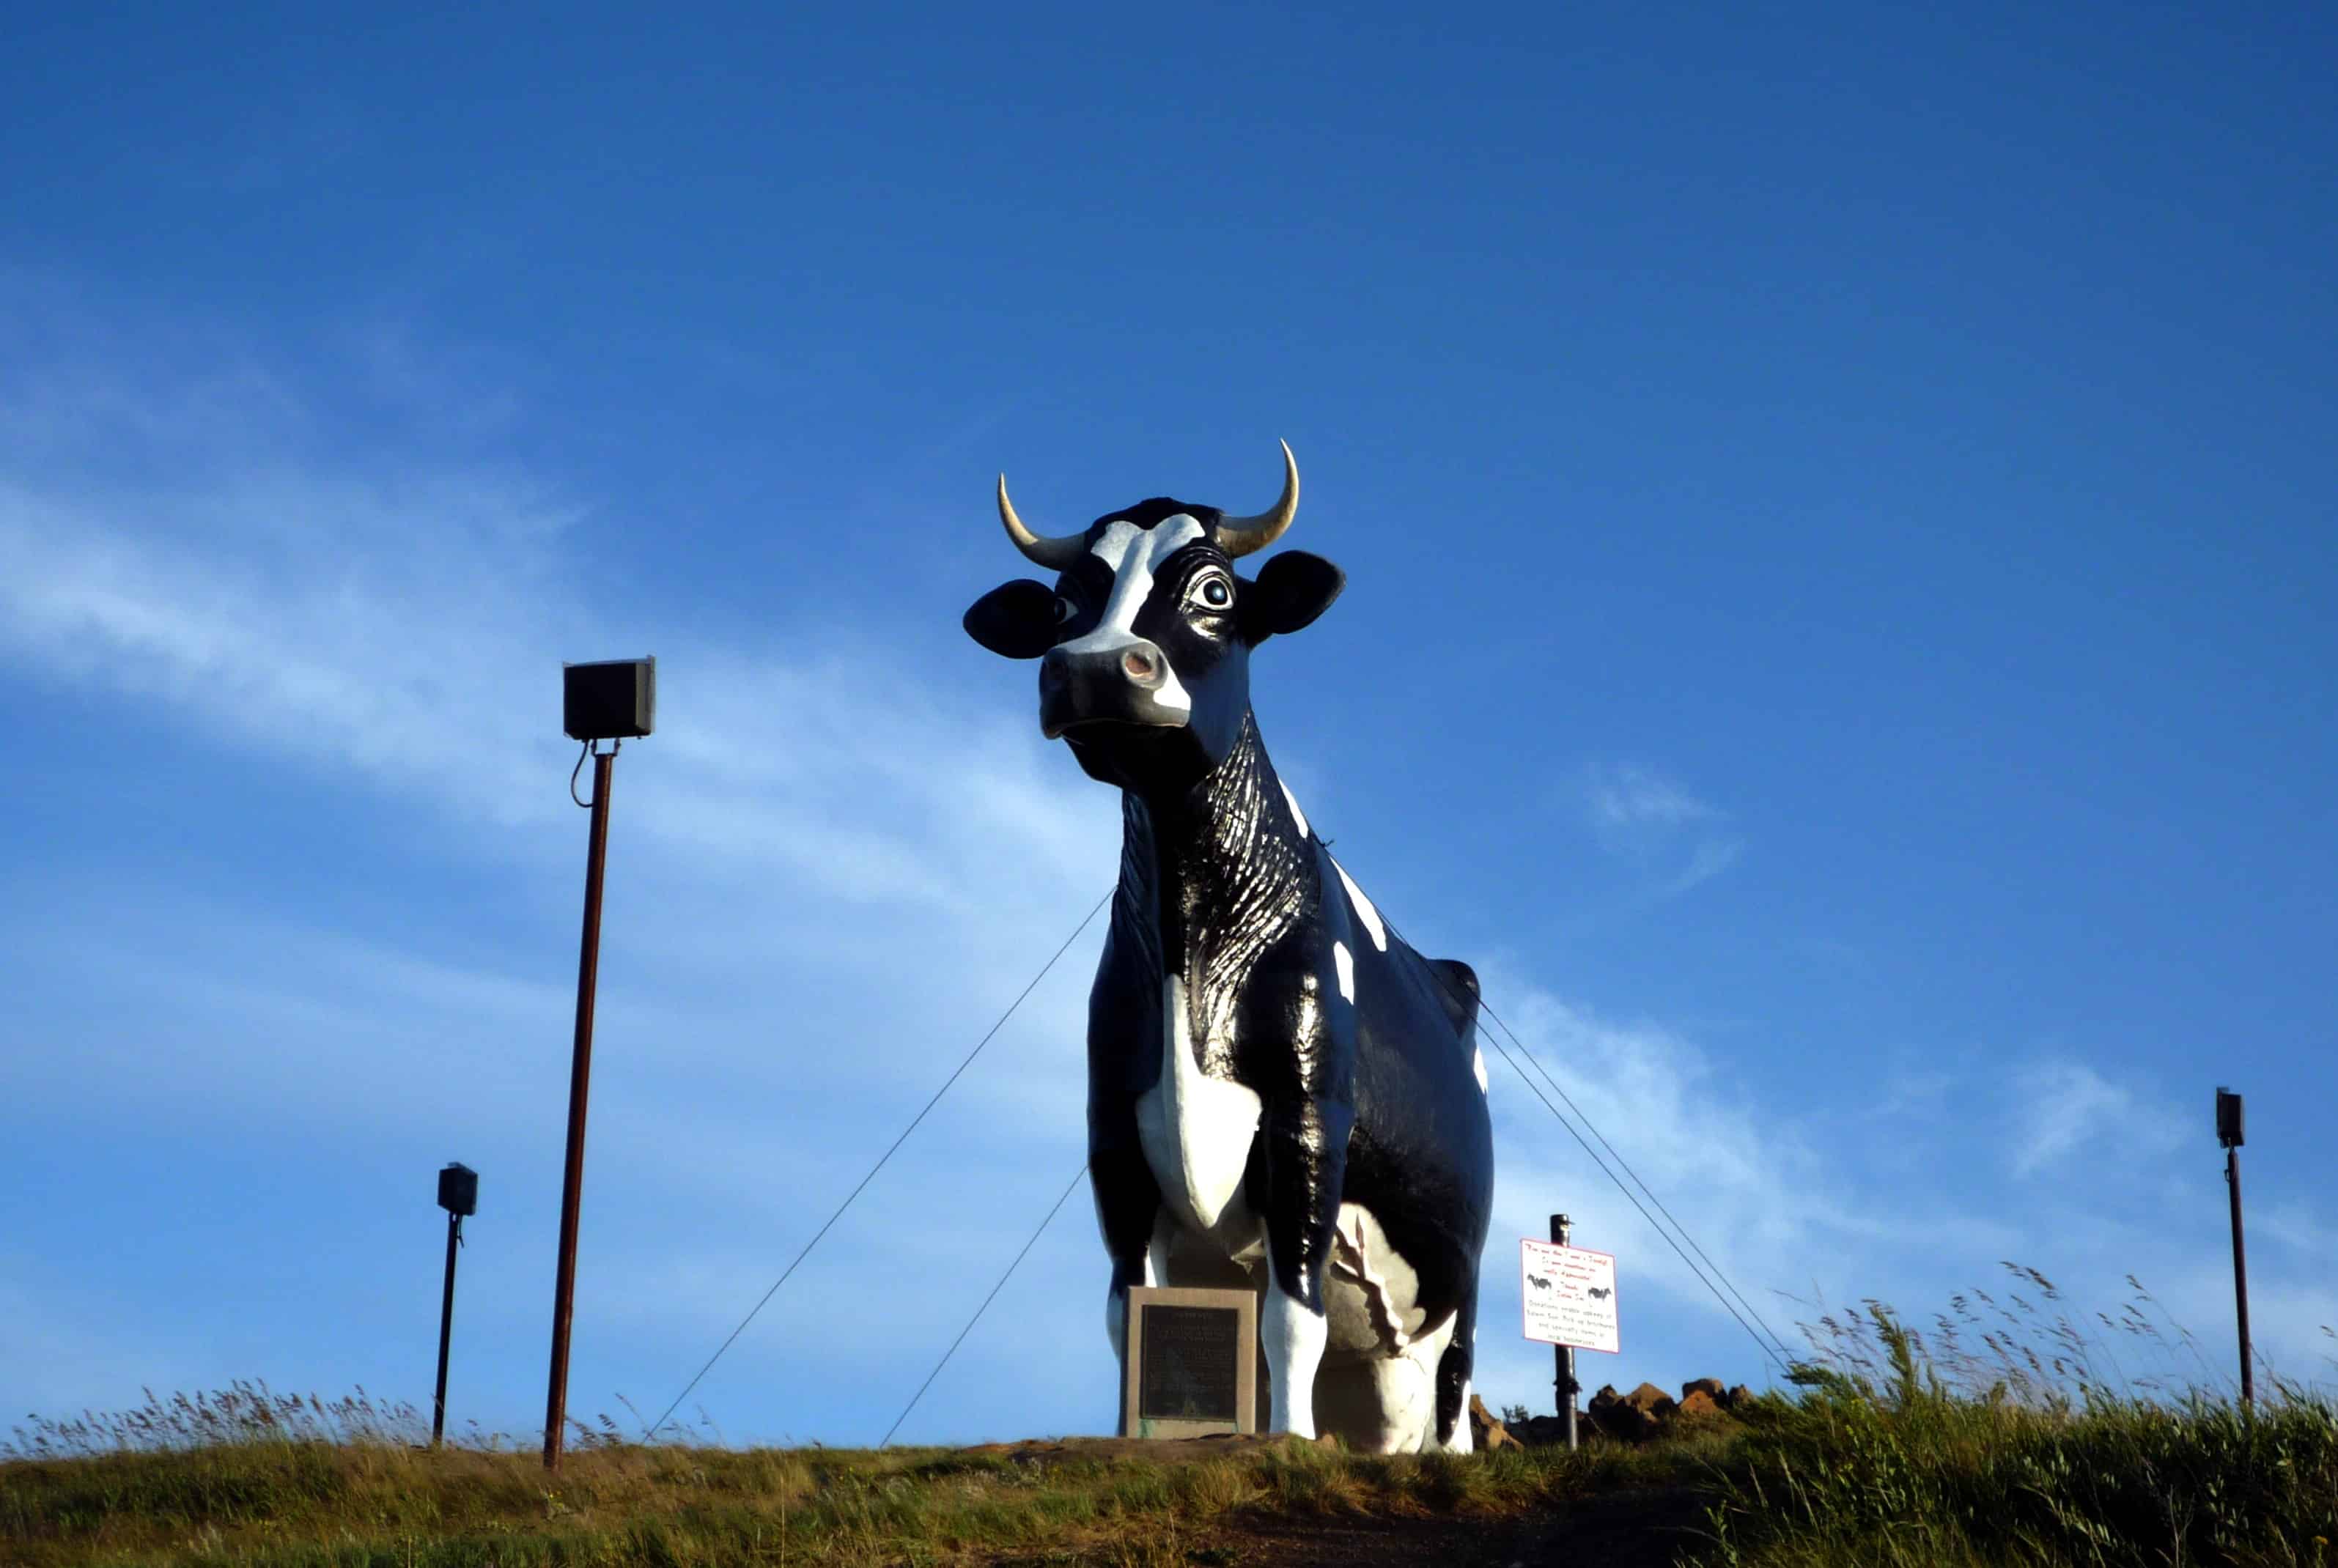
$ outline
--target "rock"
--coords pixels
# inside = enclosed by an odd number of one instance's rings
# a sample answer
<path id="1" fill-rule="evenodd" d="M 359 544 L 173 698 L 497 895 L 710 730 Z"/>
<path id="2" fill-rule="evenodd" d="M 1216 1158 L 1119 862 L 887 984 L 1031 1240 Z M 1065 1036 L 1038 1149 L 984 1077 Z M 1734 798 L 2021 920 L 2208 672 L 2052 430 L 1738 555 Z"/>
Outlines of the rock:
<path id="1" fill-rule="evenodd" d="M 1618 1396 L 1613 1386 L 1604 1386 L 1592 1400 L 1587 1413 L 1595 1427 L 1605 1435 L 1626 1442 L 1641 1443 L 1654 1436 L 1662 1425 L 1655 1408 L 1659 1402 L 1667 1414 L 1675 1406 L 1668 1396 L 1650 1385 L 1644 1385 L 1630 1396 Z"/>
<path id="2" fill-rule="evenodd" d="M 1468 1414 L 1470 1426 L 1474 1449 L 1480 1452 L 1493 1452 L 1506 1447 L 1521 1448 L 1525 1446 L 1506 1428 L 1505 1425 L 1489 1412 L 1479 1396 L 1472 1393 Z"/>
<path id="3" fill-rule="evenodd" d="M 1718 1401 L 1703 1387 L 1691 1387 L 1678 1406 L 1674 1420 L 1684 1423 L 1701 1421 L 1710 1422 L 1728 1419 L 1727 1416 Z"/>
<path id="4" fill-rule="evenodd" d="M 1707 1395 L 1716 1405 L 1725 1404 L 1725 1392 L 1724 1385 L 1717 1378 L 1701 1377 L 1683 1385 L 1681 1396 L 1685 1406 L 1691 1394 L 1701 1391 Z"/>
<path id="5" fill-rule="evenodd" d="M 1622 1403 L 1660 1420 L 1669 1416 L 1678 1408 L 1676 1402 L 1662 1389 L 1650 1383 L 1643 1383 L 1629 1395 L 1624 1396 Z"/>
<path id="6" fill-rule="evenodd" d="M 1663 1428 L 1664 1422 L 1652 1414 L 1626 1402 L 1618 1401 L 1599 1420 L 1600 1429 L 1606 1435 L 1628 1443 L 1644 1443 L 1655 1437 Z"/>
<path id="7" fill-rule="evenodd" d="M 1565 1422 L 1559 1415 L 1532 1416 L 1522 1422 L 1505 1424 L 1508 1435 L 1526 1447 L 1557 1446 L 1565 1444 Z M 1592 1430 L 1578 1418 L 1578 1436 Z"/>
<path id="8" fill-rule="evenodd" d="M 1754 1402 L 1755 1396 L 1749 1387 L 1741 1384 L 1731 1388 L 1727 1391 L 1722 1401 L 1724 1407 L 1734 1413 L 1742 1412 Z"/>

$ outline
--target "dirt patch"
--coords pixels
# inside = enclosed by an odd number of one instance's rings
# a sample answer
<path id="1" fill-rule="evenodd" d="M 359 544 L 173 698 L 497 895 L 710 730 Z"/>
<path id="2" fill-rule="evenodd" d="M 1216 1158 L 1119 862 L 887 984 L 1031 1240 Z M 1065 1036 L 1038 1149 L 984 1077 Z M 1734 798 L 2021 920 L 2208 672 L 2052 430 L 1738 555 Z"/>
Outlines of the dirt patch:
<path id="1" fill-rule="evenodd" d="M 959 1451 L 966 1454 L 1000 1456 L 1017 1464 L 1045 1465 L 1072 1461 L 1141 1459 L 1162 1465 L 1246 1455 L 1262 1450 L 1306 1441 L 1284 1435 L 1266 1436 L 1224 1434 L 1186 1438 L 1138 1438 L 1074 1436 L 978 1445 Z"/>
<path id="2" fill-rule="evenodd" d="M 1301 1514 L 1256 1505 L 1235 1509 L 1188 1532 L 1182 1527 L 1127 1560 L 1191 1564 L 1194 1568 L 1537 1568 L 1543 1564 L 1609 1568 L 1671 1568 L 1703 1532 L 1710 1496 L 1695 1488 L 1652 1486 L 1535 1508 L 1517 1514 Z M 1165 1465 L 1252 1455 L 1264 1449 L 1305 1442 L 1287 1436 L 1221 1436 L 1177 1439 L 1069 1437 L 980 1445 L 959 1452 L 1003 1458 L 1020 1466 L 1139 1460 Z M 1066 1557 L 1043 1554 L 1027 1562 L 1059 1563 Z"/>
<path id="3" fill-rule="evenodd" d="M 1325 1564 L 1355 1564 L 1361 1568 L 1405 1568 L 1443 1563 L 1453 1568 L 1535 1568 L 1596 1564 L 1598 1568 L 1670 1568 L 1703 1529 L 1707 1496 L 1691 1489 L 1673 1489 L 1598 1498 L 1505 1519 L 1426 1517 L 1309 1519 L 1266 1514 L 1240 1514 L 1220 1521 L 1203 1547 L 1186 1553 L 1188 1562 L 1239 1568 L 1314 1568 Z"/>

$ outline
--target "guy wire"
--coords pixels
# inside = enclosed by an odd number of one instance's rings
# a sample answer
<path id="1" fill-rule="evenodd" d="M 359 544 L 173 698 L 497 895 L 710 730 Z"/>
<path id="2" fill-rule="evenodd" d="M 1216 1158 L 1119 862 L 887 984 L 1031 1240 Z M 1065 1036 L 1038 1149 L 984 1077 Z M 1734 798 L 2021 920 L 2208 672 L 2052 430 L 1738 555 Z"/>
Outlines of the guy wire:
<path id="1" fill-rule="evenodd" d="M 1579 1144 L 1599 1168 L 1640 1213 L 1644 1219 L 1681 1259 L 1696 1279 L 1711 1292 L 1728 1313 L 1754 1340 L 1758 1348 L 1765 1358 L 1778 1364 L 1783 1372 L 1790 1367 L 1790 1359 L 1782 1357 L 1771 1342 L 1765 1342 L 1761 1334 L 1757 1334 L 1746 1319 L 1697 1265 L 1665 1227 L 1659 1224 L 1620 1178 L 1608 1166 L 1600 1155 L 1542 1092 L 1495 1035 L 1481 1022 L 1477 1024 L 1476 1033 L 1495 1049 L 1518 1074 L 1526 1085 Z M 1534 1061 L 1532 1054 L 1509 1029 L 1508 1024 L 1485 1004 L 1481 993 L 1474 997 L 1465 998 L 1458 988 L 1445 979 L 1444 975 L 1424 960 L 1424 966 L 1448 995 L 1457 1002 L 1467 1000 L 1474 1003 L 1474 1010 L 1482 1011 L 1495 1021 L 1518 1046 L 1519 1052 Z M 1592 1122 L 1552 1079 L 1552 1089 L 1557 1090 L 1568 1105 L 1599 1140 L 1604 1146 L 1608 1142 Z M 1384 913 L 1381 919 L 1392 936 L 1410 946 L 1410 941 L 1391 924 L 1387 922 Z M 1706 1265 L 1726 1283 L 1726 1278 L 1717 1265 L 1707 1259 Z M 1543 1071 L 1546 1078 L 1550 1077 L 1537 1060 L 1536 1064 L 1538 1071 Z M 1647 1194 L 1651 1201 L 1656 1201 L 1655 1194 L 1650 1190 Z M 1689 1238 L 1690 1247 L 1696 1247 L 1694 1239 Z M 1729 1289 L 1734 1295 L 1736 1289 L 1732 1283 Z M 1681 1234 L 1685 1239 L 1688 1233 L 1682 1228 Z M 1703 1249 L 1697 1248 L 1698 1255 L 1704 1257 Z M 1679 1222 L 1675 1219 L 1672 1223 L 1677 1228 Z M 1672 1218 L 1666 1210 L 1666 1219 Z M 1773 1334 L 1770 1338 L 1774 1341 L 1776 1337 Z M 1635 1173 L 1634 1181 L 1639 1181 Z M 1747 1311 L 1753 1311 L 1749 1304 Z M 1618 1154 L 1618 1163 L 1622 1162 Z"/>
<path id="2" fill-rule="evenodd" d="M 738 1338 L 928 1115 L 1111 899 L 1116 882 L 1089 912 L 899 1135 L 793 1259 L 764 1295 L 681 1391 L 656 1422 L 644 1429 L 644 1441 L 662 1426 L 720 1357 Z"/>
<path id="3" fill-rule="evenodd" d="M 879 1448 L 889 1446 L 895 1433 L 915 1407 L 1043 1234 L 1089 1169 L 1085 1161 L 1011 1262 L 880 1440 Z"/>

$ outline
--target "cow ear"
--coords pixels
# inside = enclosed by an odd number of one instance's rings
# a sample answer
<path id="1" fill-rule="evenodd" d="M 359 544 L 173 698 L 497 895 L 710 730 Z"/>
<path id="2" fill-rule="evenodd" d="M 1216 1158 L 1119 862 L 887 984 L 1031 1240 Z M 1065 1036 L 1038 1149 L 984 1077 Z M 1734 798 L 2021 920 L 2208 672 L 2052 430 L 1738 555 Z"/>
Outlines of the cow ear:
<path id="1" fill-rule="evenodd" d="M 1042 656 L 1056 641 L 1056 595 L 1050 587 L 1035 580 L 1011 580 L 984 595 L 967 611 L 961 622 L 971 638 L 989 651 L 1008 658 L 1027 659 Z"/>
<path id="2" fill-rule="evenodd" d="M 1242 602 L 1241 619 L 1245 640 L 1254 645 L 1271 634 L 1294 632 L 1309 625 L 1328 608 L 1344 588 L 1344 573 L 1329 561 L 1307 552 L 1292 550 L 1275 554 L 1263 564 L 1254 583 L 1246 584 Z"/>

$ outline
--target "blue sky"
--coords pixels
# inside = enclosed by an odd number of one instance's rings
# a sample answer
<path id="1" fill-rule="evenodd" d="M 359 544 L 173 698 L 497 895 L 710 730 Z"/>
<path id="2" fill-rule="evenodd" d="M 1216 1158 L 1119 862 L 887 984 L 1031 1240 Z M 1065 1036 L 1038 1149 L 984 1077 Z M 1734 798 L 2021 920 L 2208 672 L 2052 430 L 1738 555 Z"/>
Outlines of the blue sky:
<path id="1" fill-rule="evenodd" d="M 958 630 L 967 603 L 1023 570 L 989 507 L 998 470 L 1043 533 L 1159 492 L 1252 512 L 1271 500 L 1286 437 L 1307 486 L 1291 542 L 1347 569 L 1343 601 L 1254 665 L 1262 731 L 1315 825 L 1417 945 L 1476 963 L 1498 1009 L 1775 1327 L 1871 1295 L 1922 1318 L 2015 1258 L 2107 1309 L 2137 1273 L 2229 1374 L 2229 1259 L 2210 1090 L 2248 1093 L 2253 1304 L 2261 1348 L 2293 1377 L 2328 1375 L 2338 1204 L 2315 1147 L 2333 1103 L 2337 326 L 2332 17 L 2306 7 L 1544 10 L 670 7 L 561 6 L 453 18 L 258 8 L 12 16 L 0 34 L 0 633 L 15 711 L 0 808 L 10 1009 L 0 1025 L 0 1412 L 60 1412 L 239 1378 L 428 1401 L 442 1237 L 431 1172 L 457 1157 L 484 1172 L 458 1303 L 454 1416 L 526 1438 L 541 1418 L 584 819 L 566 800 L 559 662 L 657 652 L 662 727 L 619 762 L 571 1410 L 661 1409 L 1111 880 L 1118 807 L 1037 734 L 1028 668 L 992 659 Z M 1082 1159 L 1082 1028 L 1091 932 L 691 1398 L 729 1439 L 874 1442 Z M 1478 1384 L 1490 1402 L 1548 1406 L 1548 1353 L 1518 1339 L 1514 1240 L 1561 1208 L 1619 1262 L 1624 1352 L 1584 1358 L 1586 1383 L 1763 1378 L 1754 1346 L 1498 1063 L 1499 1191 Z M 1076 1199 L 902 1431 L 934 1442 L 1105 1428 L 1113 1407 L 1101 1247 Z"/>

